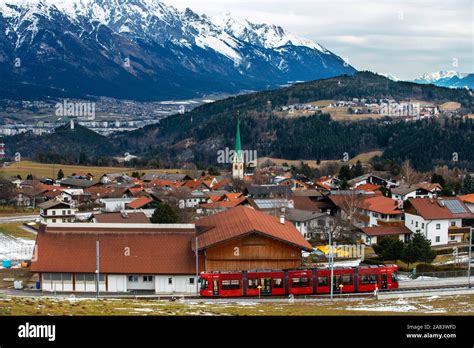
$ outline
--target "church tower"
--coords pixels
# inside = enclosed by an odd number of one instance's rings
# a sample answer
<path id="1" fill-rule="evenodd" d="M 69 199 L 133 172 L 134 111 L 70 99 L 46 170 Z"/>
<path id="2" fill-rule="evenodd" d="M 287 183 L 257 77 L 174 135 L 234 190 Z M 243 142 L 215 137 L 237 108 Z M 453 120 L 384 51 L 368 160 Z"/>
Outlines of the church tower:
<path id="1" fill-rule="evenodd" d="M 236 139 L 235 146 L 234 155 L 232 159 L 232 178 L 235 179 L 239 180 L 243 180 L 244 176 L 244 160 L 241 148 L 240 131 L 240 120 L 239 118 L 237 122 L 236 135 Z"/>

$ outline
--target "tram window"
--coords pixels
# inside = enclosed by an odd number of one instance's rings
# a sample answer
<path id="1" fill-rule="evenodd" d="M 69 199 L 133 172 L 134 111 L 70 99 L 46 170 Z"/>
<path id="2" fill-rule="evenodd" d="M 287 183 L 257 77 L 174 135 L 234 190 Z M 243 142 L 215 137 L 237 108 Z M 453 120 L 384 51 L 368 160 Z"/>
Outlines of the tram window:
<path id="1" fill-rule="evenodd" d="M 292 287 L 305 287 L 309 286 L 309 278 L 305 277 L 306 278 L 292 278 Z"/>
<path id="2" fill-rule="evenodd" d="M 347 275 L 342 275 L 342 284 L 345 285 L 343 286 L 352 285 L 352 275 L 348 274 L 350 275 L 345 274 Z"/>
<path id="3" fill-rule="evenodd" d="M 318 277 L 318 286 L 329 286 L 329 281 L 327 276 L 323 277 Z"/>
<path id="4" fill-rule="evenodd" d="M 274 278 L 273 281 L 273 288 L 283 288 L 283 280 L 280 278 Z"/>
<path id="5" fill-rule="evenodd" d="M 222 280 L 222 282 L 221 286 L 222 290 L 231 290 L 240 289 L 240 281 L 238 280 Z"/>
<path id="6" fill-rule="evenodd" d="M 365 274 L 361 275 L 361 284 L 374 284 L 378 283 L 378 274 Z"/>
<path id="7" fill-rule="evenodd" d="M 392 275 L 392 282 L 394 283 L 398 282 L 398 276 L 397 272 L 393 272 Z"/>
<path id="8" fill-rule="evenodd" d="M 208 288 L 208 280 L 206 279 L 202 279 L 201 282 L 201 289 L 203 290 L 207 290 Z"/>
<path id="9" fill-rule="evenodd" d="M 258 285 L 258 279 L 256 278 L 250 278 L 252 279 L 248 279 L 248 288 L 251 289 L 257 289 Z"/>

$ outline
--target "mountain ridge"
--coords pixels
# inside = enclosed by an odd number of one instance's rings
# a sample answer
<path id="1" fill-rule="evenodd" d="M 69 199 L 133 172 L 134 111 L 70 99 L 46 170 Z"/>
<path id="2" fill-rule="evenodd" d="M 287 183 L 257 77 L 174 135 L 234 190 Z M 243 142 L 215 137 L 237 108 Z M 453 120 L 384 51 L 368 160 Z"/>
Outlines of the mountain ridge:
<path id="1" fill-rule="evenodd" d="M 287 33 L 283 28 L 273 25 L 246 23 L 244 32 L 239 35 L 229 28 L 221 28 L 206 15 L 199 15 L 189 9 L 178 11 L 173 7 L 154 0 L 32 0 L 27 4 L 18 0 L 0 0 L 0 61 L 5 63 L 0 68 L 0 74 L 6 86 L 0 89 L 0 97 L 27 96 L 32 86 L 38 86 L 37 94 L 64 97 L 108 96 L 123 99 L 150 100 L 179 99 L 197 97 L 213 93 L 237 93 L 243 90 L 264 90 L 294 81 L 312 80 L 346 74 L 353 74 L 356 70 L 336 55 L 318 44 Z M 20 65 L 16 67 L 17 58 Z"/>

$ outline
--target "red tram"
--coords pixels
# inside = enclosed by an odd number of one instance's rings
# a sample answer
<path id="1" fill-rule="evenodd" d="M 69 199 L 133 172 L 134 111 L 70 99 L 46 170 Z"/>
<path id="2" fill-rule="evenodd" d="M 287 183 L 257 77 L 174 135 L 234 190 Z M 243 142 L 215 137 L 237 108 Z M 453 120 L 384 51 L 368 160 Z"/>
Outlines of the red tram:
<path id="1" fill-rule="evenodd" d="M 289 294 L 298 295 L 325 294 L 330 293 L 330 278 L 331 270 L 327 268 L 306 269 L 271 271 L 260 270 L 250 271 L 222 272 L 201 273 L 200 278 L 201 285 L 200 295 L 204 297 L 241 297 L 289 295 Z M 333 293 L 371 292 L 376 289 L 385 290 L 398 288 L 398 265 L 377 265 L 375 266 L 343 267 L 335 267 L 333 271 Z"/>

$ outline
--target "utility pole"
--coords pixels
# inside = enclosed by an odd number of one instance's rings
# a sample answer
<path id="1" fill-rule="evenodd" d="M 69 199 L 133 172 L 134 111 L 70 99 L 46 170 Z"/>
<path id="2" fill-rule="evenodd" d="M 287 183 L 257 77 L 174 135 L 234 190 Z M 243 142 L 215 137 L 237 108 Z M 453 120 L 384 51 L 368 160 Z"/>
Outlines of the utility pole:
<path id="1" fill-rule="evenodd" d="M 99 246 L 99 242 L 97 239 L 96 244 L 96 293 L 98 298 L 100 294 L 100 280 L 99 265 L 99 253 L 100 251 Z"/>
<path id="2" fill-rule="evenodd" d="M 468 288 L 471 288 L 471 266 L 472 258 L 471 254 L 472 244 L 472 232 L 473 228 L 471 225 L 470 227 L 469 241 L 468 260 Z"/>
<path id="3" fill-rule="evenodd" d="M 198 261 L 199 263 L 198 250 L 198 238 L 196 235 L 195 242 L 195 248 L 196 266 L 196 294 L 199 295 L 199 266 Z"/>
<path id="4" fill-rule="evenodd" d="M 333 263 L 334 258 L 333 254 L 332 235 L 332 231 L 329 230 L 329 249 L 330 255 L 329 253 L 330 271 L 330 297 L 332 301 L 333 299 L 333 281 L 334 273 L 333 275 L 334 267 L 334 261 Z"/>

